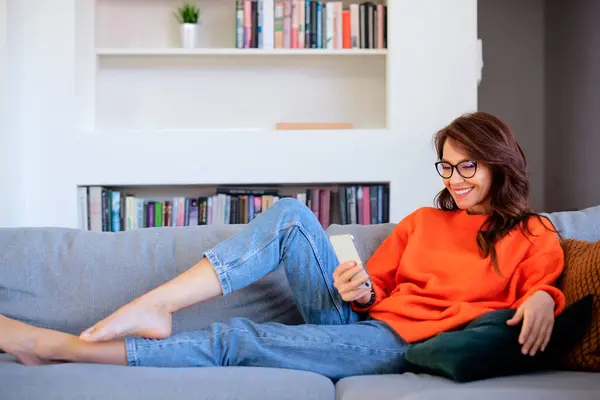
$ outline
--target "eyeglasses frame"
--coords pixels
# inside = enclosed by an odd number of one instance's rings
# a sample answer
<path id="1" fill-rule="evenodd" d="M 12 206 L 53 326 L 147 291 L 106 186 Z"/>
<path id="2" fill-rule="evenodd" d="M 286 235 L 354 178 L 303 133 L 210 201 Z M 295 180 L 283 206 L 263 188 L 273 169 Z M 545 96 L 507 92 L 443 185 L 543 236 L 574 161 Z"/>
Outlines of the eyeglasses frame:
<path id="1" fill-rule="evenodd" d="M 444 179 L 450 179 L 453 175 L 454 170 L 458 171 L 457 172 L 462 178 L 467 179 L 473 178 L 477 172 L 478 163 L 477 161 L 469 160 L 463 160 L 456 164 L 452 164 L 452 163 L 445 161 L 441 160 L 434 163 L 437 174 Z M 473 163 L 475 167 L 474 170 L 473 174 L 470 176 L 464 176 L 460 171 L 458 167 L 461 164 L 466 162 L 471 163 Z M 438 166 L 441 164 L 446 164 L 451 166 L 452 168 L 450 174 L 450 176 L 446 177 L 443 176 L 440 172 Z"/>

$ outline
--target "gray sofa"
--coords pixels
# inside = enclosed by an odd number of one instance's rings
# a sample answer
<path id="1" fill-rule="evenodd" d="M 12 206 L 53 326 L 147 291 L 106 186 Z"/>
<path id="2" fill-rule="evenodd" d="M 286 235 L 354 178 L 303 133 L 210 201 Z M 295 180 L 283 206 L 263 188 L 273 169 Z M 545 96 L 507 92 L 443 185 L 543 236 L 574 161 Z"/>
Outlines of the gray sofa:
<path id="1" fill-rule="evenodd" d="M 317 374 L 301 371 L 240 367 L 193 369 L 142 368 L 81 364 L 65 364 L 37 367 L 24 367 L 5 354 L 0 354 L 0 400 L 45 399 L 228 399 L 379 399 L 488 399 L 600 399 L 600 374 L 569 372 L 543 373 L 487 380 L 466 384 L 457 384 L 442 378 L 408 373 L 395 375 L 350 377 L 335 383 Z M 59 228 L 0 228 L 0 313 L 35 325 L 77 334 L 122 305 L 180 273 L 199 260 L 203 251 L 239 230 L 240 226 L 203 226 L 176 228 L 155 228 L 116 233 L 99 233 Z M 244 290 L 185 309 L 174 316 L 174 332 L 200 329 L 215 321 L 225 321 L 235 316 L 247 316 L 256 321 L 277 321 L 290 324 L 301 323 L 301 318 L 290 296 L 283 270 L 278 270 Z M 549 215 L 564 236 L 600 241 L 600 207 L 577 212 L 559 213 Z M 368 258 L 393 228 L 392 224 L 374 226 L 331 226 L 327 234 L 350 232 L 356 235 L 363 258 Z"/>

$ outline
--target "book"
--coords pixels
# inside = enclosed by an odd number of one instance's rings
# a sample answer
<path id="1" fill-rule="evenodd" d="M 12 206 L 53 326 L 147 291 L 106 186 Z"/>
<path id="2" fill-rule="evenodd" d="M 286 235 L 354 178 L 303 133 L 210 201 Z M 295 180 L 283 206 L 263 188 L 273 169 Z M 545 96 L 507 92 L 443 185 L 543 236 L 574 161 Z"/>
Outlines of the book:
<path id="1" fill-rule="evenodd" d="M 301 122 L 297 123 L 293 122 L 282 122 L 275 125 L 275 130 L 342 130 L 353 129 L 354 127 L 353 123 L 339 122 Z"/>
<path id="2" fill-rule="evenodd" d="M 236 48 L 244 48 L 245 41 L 244 40 L 245 36 L 244 11 L 244 0 L 236 0 Z"/>
<path id="3" fill-rule="evenodd" d="M 350 4 L 351 23 L 350 29 L 351 33 L 351 48 L 355 49 L 360 47 L 359 35 L 360 23 L 359 4 Z"/>
<path id="4" fill-rule="evenodd" d="M 283 0 L 275 0 L 274 5 L 274 48 L 284 48 L 285 41 L 284 40 L 284 7 Z"/>
<path id="5" fill-rule="evenodd" d="M 301 11 L 302 3 L 297 0 L 292 0 L 291 3 L 291 44 L 291 48 L 299 48 L 300 36 L 300 23 Z"/>
<path id="6" fill-rule="evenodd" d="M 343 34 L 342 43 L 342 48 L 347 49 L 352 49 L 351 26 L 351 14 L 350 10 L 344 10 L 342 14 L 342 36 Z"/>
<path id="7" fill-rule="evenodd" d="M 261 40 L 261 45 L 259 45 L 259 48 L 270 49 L 274 48 L 274 0 L 259 0 L 261 4 L 259 10 L 261 17 L 261 33 L 262 31 Z"/>
<path id="8" fill-rule="evenodd" d="M 316 36 L 315 43 L 316 41 L 315 48 L 324 48 L 324 34 L 323 30 L 324 24 L 323 25 L 324 12 L 323 1 L 316 1 L 316 14 L 315 23 L 316 21 L 315 32 Z"/>
<path id="9" fill-rule="evenodd" d="M 283 32 L 284 38 L 283 47 L 288 49 L 292 47 L 292 15 L 293 9 L 292 0 L 283 0 Z"/>
<path id="10" fill-rule="evenodd" d="M 331 2 L 330 2 L 326 8 L 326 30 L 325 41 L 327 49 L 333 49 L 334 47 L 335 20 L 334 15 L 335 17 L 335 8 Z"/>
<path id="11" fill-rule="evenodd" d="M 251 33 L 252 35 L 252 4 L 251 0 L 244 0 L 243 16 L 244 18 L 244 48 L 251 48 L 252 40 Z"/>
<path id="12" fill-rule="evenodd" d="M 258 0 L 251 0 L 251 16 L 250 27 L 251 31 L 250 40 L 250 48 L 258 48 L 259 38 L 259 21 L 258 4 Z"/>

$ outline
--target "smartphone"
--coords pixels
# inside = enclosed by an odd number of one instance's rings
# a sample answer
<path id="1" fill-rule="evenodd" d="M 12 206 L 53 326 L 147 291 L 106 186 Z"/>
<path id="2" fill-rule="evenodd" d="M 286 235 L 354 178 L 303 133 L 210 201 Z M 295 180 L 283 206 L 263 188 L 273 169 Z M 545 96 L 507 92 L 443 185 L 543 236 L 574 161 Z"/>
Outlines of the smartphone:
<path id="1" fill-rule="evenodd" d="M 342 234 L 338 235 L 333 235 L 329 237 L 330 242 L 332 246 L 340 264 L 353 261 L 358 265 L 361 265 L 364 271 L 368 274 L 366 267 L 361 258 L 357 249 L 353 235 L 349 234 Z M 372 287 L 372 283 L 369 277 L 369 280 L 365 282 L 358 287 L 360 289 L 368 289 Z"/>

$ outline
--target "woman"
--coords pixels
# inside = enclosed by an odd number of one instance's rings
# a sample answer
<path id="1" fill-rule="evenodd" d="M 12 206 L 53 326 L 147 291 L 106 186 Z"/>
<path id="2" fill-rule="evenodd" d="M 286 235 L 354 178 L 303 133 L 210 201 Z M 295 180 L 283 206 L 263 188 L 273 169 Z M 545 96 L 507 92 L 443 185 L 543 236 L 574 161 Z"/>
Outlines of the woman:
<path id="1" fill-rule="evenodd" d="M 375 289 L 356 289 L 368 278 L 359 265 L 338 264 L 327 237 L 311 211 L 294 199 L 282 199 L 243 230 L 205 253 L 203 259 L 181 275 L 128 304 L 78 336 L 33 327 L 4 317 L 0 317 L 0 348 L 14 355 L 24 364 L 38 364 L 55 360 L 143 366 L 173 367 L 235 365 L 289 368 L 312 371 L 337 379 L 352 375 L 403 372 L 403 355 L 410 344 L 428 339 L 442 332 L 459 329 L 485 313 L 504 308 L 513 308 L 517 310 L 507 325 L 522 324 L 520 339 L 523 353 L 533 355 L 545 349 L 552 331 L 554 318 L 565 306 L 565 296 L 553 286 L 563 269 L 563 254 L 556 234 L 528 206 L 529 186 L 524 155 L 507 127 L 494 116 L 478 112 L 460 117 L 436 134 L 435 142 L 439 160 L 435 165 L 445 187 L 437 199 L 438 208 L 421 208 L 403 219 L 366 264 Z M 205 330 L 171 336 L 171 315 L 180 309 L 215 296 L 225 295 L 252 283 L 280 265 L 284 267 L 295 299 L 306 324 L 297 327 L 273 323 L 257 324 L 245 319 L 234 319 L 229 324 L 215 323 Z"/>

